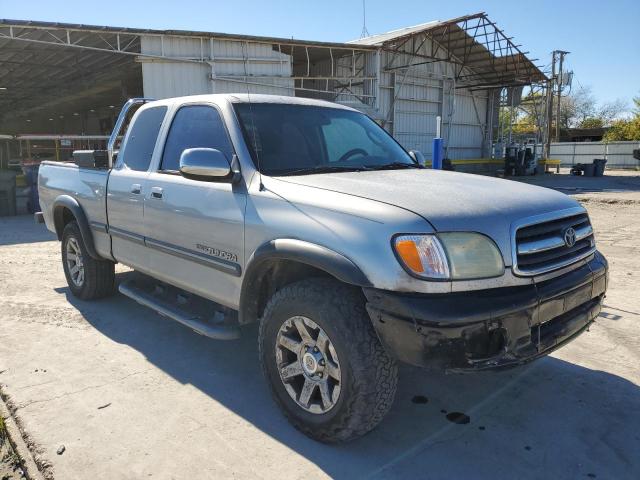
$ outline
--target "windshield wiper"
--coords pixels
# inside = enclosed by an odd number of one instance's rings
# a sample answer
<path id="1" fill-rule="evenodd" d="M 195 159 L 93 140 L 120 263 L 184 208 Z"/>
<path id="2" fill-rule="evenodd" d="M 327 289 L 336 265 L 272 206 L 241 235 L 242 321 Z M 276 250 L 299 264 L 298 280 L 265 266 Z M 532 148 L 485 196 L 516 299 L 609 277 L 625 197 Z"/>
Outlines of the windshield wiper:
<path id="1" fill-rule="evenodd" d="M 341 172 L 357 172 L 364 171 L 387 170 L 407 168 L 412 168 L 423 169 L 424 167 L 416 163 L 393 162 L 391 163 L 382 165 L 340 166 L 333 166 L 329 165 L 296 169 L 284 170 L 270 173 L 271 175 L 278 176 L 313 174 Z"/>
<path id="2" fill-rule="evenodd" d="M 297 169 L 288 170 L 284 170 L 280 172 L 275 172 L 271 174 L 275 176 L 286 175 L 318 174 L 316 173 L 348 172 L 351 172 L 368 170 L 369 168 L 362 166 L 357 167 L 339 166 L 321 166 L 319 167 L 312 167 Z"/>
<path id="3" fill-rule="evenodd" d="M 373 170 L 387 170 L 407 168 L 411 168 L 422 169 L 426 167 L 416 163 L 392 162 L 392 163 L 381 165 L 370 166 L 366 169 Z"/>

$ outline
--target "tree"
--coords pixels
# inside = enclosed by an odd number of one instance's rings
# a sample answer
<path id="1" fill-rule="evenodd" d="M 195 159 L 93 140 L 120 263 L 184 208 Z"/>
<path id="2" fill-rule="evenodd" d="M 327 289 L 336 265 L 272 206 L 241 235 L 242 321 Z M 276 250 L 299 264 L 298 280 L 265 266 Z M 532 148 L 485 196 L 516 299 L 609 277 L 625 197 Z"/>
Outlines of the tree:
<path id="1" fill-rule="evenodd" d="M 634 116 L 640 116 L 640 96 L 633 98 L 634 107 L 633 112 Z"/>
<path id="2" fill-rule="evenodd" d="M 636 141 L 640 140 L 640 116 L 635 116 L 634 118 L 627 120 L 622 119 L 614 121 L 611 126 L 605 134 L 603 138 L 606 141 Z"/>
<path id="3" fill-rule="evenodd" d="M 594 117 L 590 117 L 585 119 L 578 124 L 578 128 L 588 129 L 597 128 L 601 128 L 604 126 L 604 122 L 602 118 Z"/>
<path id="4" fill-rule="evenodd" d="M 512 127 L 512 132 L 514 136 L 535 136 L 538 132 L 540 125 L 545 121 L 544 114 L 545 96 L 540 92 L 530 91 L 523 96 L 518 106 L 514 107 L 507 106 L 500 109 L 499 116 L 499 124 L 505 126 L 511 123 Z"/>
<path id="5" fill-rule="evenodd" d="M 560 129 L 577 128 L 598 128 L 614 126 L 619 130 L 624 125 L 618 121 L 628 111 L 628 102 L 620 99 L 599 104 L 590 86 L 580 86 L 567 95 L 561 97 L 560 112 Z M 499 113 L 500 125 L 504 127 L 502 133 L 506 130 L 504 126 L 511 124 L 513 136 L 533 136 L 540 132 L 547 119 L 545 112 L 546 99 L 542 92 L 531 89 L 523 96 L 520 103 L 515 107 L 506 106 L 501 108 Z M 640 116 L 640 96 L 634 98 L 635 112 Z M 617 135 L 628 136 L 628 133 L 618 133 Z"/>
<path id="6" fill-rule="evenodd" d="M 640 96 L 632 98 L 635 107 L 632 111 L 633 115 L 631 119 L 621 119 L 613 121 L 609 130 L 605 133 L 604 138 L 605 141 L 633 141 L 640 140 Z"/>
<path id="7" fill-rule="evenodd" d="M 611 125 L 615 120 L 620 118 L 623 113 L 628 112 L 628 101 L 621 99 L 615 99 L 617 100 L 603 103 L 598 109 L 598 113 L 597 117 L 602 119 L 604 127 L 605 126 Z"/>
<path id="8" fill-rule="evenodd" d="M 594 95 L 589 87 L 581 86 L 574 90 L 567 96 L 561 97 L 560 112 L 560 126 L 565 129 L 575 127 L 588 118 L 592 118 L 597 116 L 597 102 Z"/>
<path id="9" fill-rule="evenodd" d="M 628 105 L 627 101 L 620 99 L 603 103 L 599 106 L 590 86 L 580 86 L 568 95 L 561 98 L 560 119 L 561 128 L 572 128 L 576 127 L 585 128 L 594 128 L 583 126 L 586 122 L 587 125 L 595 125 L 595 119 L 601 120 L 601 126 L 609 126 L 624 113 L 627 111 Z"/>

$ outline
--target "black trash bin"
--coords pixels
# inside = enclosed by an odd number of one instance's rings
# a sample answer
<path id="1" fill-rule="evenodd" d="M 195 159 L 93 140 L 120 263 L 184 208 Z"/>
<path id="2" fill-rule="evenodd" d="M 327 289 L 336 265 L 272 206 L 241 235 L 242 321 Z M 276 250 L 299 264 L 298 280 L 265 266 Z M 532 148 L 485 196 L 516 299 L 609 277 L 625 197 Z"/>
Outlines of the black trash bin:
<path id="1" fill-rule="evenodd" d="M 29 189 L 29 196 L 27 204 L 27 208 L 30 213 L 34 213 L 40 210 L 38 190 L 38 179 L 39 163 L 33 163 L 31 164 L 27 164 L 23 166 L 23 169 Z"/>
<path id="2" fill-rule="evenodd" d="M 584 176 L 589 177 L 593 177 L 595 173 L 595 164 L 584 164 L 583 166 Z"/>
<path id="3" fill-rule="evenodd" d="M 0 173 L 0 216 L 12 216 L 16 215 L 16 171 L 2 170 Z"/>
<path id="4" fill-rule="evenodd" d="M 597 177 L 601 177 L 604 175 L 605 165 L 608 161 L 605 159 L 595 159 L 593 160 L 594 170 L 594 176 Z"/>

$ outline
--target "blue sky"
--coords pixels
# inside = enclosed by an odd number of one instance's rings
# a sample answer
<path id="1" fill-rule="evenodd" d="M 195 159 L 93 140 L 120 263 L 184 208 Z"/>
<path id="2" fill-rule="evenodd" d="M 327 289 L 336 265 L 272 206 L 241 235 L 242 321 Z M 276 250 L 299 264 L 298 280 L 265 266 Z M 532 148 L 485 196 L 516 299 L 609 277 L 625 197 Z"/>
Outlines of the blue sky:
<path id="1" fill-rule="evenodd" d="M 592 87 L 594 93 L 601 102 L 640 95 L 640 35 L 637 30 L 640 17 L 640 0 L 586 0 L 486 1 L 456 0 L 439 1 L 429 0 L 367 0 L 367 29 L 372 34 L 434 20 L 442 20 L 480 11 L 484 11 L 533 58 L 539 58 L 538 64 L 549 65 L 551 50 L 558 49 L 571 51 L 567 61 L 579 84 Z M 73 0 L 60 1 L 52 0 L 0 0 L 0 18 L 39 20 L 130 27 L 198 30 L 272 36 L 313 40 L 344 41 L 359 37 L 362 27 L 362 0 L 325 0 L 321 1 L 289 0 L 243 0 L 221 1 L 204 0 L 156 1 L 112 0 L 97 2 Z"/>

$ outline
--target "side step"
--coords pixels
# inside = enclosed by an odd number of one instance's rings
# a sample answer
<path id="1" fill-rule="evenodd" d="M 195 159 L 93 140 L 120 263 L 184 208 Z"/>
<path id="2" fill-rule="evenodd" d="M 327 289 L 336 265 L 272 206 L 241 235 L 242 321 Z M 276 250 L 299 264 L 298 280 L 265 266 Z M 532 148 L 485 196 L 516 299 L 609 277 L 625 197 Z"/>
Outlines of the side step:
<path id="1" fill-rule="evenodd" d="M 197 314 L 176 305 L 167 299 L 166 289 L 178 290 L 171 287 L 166 288 L 155 286 L 155 293 L 149 292 L 150 283 L 129 280 L 118 285 L 119 292 L 140 304 L 154 310 L 159 314 L 179 322 L 200 334 L 217 340 L 234 340 L 240 338 L 240 330 L 237 325 L 226 323 L 226 315 L 221 311 L 215 311 L 212 319 L 208 320 Z M 186 294 L 178 294 L 178 303 L 189 303 L 184 300 Z M 200 298 L 200 303 L 207 302 L 213 311 L 216 304 Z"/>

